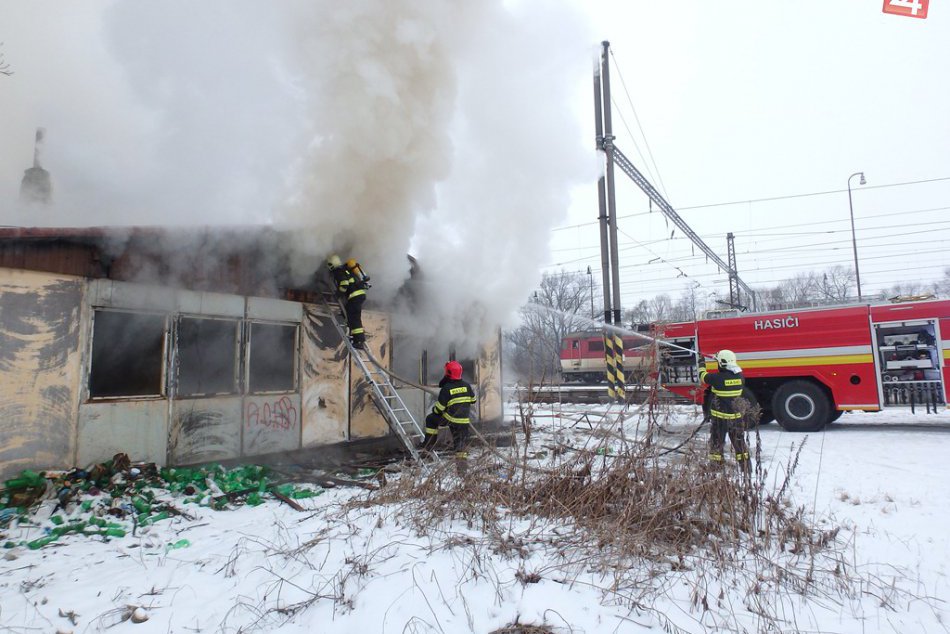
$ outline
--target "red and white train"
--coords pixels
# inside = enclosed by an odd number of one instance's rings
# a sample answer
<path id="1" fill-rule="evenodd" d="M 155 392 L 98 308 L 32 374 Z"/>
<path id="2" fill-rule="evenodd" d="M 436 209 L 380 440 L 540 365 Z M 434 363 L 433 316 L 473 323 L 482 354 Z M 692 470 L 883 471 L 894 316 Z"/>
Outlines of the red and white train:
<path id="1" fill-rule="evenodd" d="M 566 334 L 563 338 L 560 353 L 561 381 L 570 382 L 597 383 L 606 380 L 606 367 L 604 338 L 602 331 L 583 331 Z M 655 353 L 650 339 L 633 336 L 623 336 L 625 378 L 628 383 L 637 383 L 650 371 Z"/>

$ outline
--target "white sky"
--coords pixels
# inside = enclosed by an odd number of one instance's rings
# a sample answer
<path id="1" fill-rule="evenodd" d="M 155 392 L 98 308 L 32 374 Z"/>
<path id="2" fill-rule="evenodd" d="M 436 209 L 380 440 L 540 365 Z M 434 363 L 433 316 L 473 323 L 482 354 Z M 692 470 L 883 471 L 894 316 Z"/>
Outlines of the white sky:
<path id="1" fill-rule="evenodd" d="M 406 250 L 443 272 L 460 295 L 439 300 L 471 316 L 468 299 L 480 296 L 486 323 L 504 321 L 534 288 L 540 269 L 578 271 L 599 266 L 591 65 L 601 38 L 611 40 L 616 142 L 724 260 L 726 231 L 735 232 L 740 274 L 750 286 L 769 286 L 800 271 L 852 264 L 846 185 L 849 174 L 864 170 L 870 183 L 854 195 L 863 288 L 869 294 L 902 281 L 936 279 L 950 262 L 946 249 L 950 235 L 950 90 L 950 16 L 939 2 L 925 21 L 882 14 L 880 0 L 799 1 L 507 0 L 466 4 L 427 1 L 339 3 L 285 0 L 279 10 L 260 2 L 147 5 L 111 0 L 72 5 L 0 0 L 0 49 L 17 74 L 0 80 L 0 224 L 262 223 L 290 215 L 322 227 L 309 244 L 304 270 L 355 235 L 382 292 L 404 278 Z M 647 216 L 647 198 L 618 171 L 623 306 L 664 291 L 675 297 L 692 284 L 725 295 L 727 277 L 703 261 L 657 212 Z M 20 178 L 31 161 L 35 127 L 48 128 L 44 164 L 52 173 L 57 214 L 13 216 Z M 696 206 L 838 190 L 833 194 L 711 207 Z M 405 33 L 392 26 L 408 15 L 419 29 Z M 933 179 L 930 183 L 895 187 L 880 186 Z"/>
<path id="2" fill-rule="evenodd" d="M 863 291 L 870 294 L 897 282 L 935 280 L 950 263 L 950 86 L 950 14 L 937 3 L 925 20 L 883 14 L 881 0 L 775 2 L 686 0 L 675 2 L 583 0 L 600 38 L 610 40 L 614 58 L 611 73 L 616 143 L 698 233 L 725 261 L 727 231 L 736 235 L 737 263 L 742 279 L 752 286 L 771 285 L 800 271 L 853 264 L 847 193 L 690 209 L 703 205 L 846 189 L 850 174 L 864 170 L 869 184 L 864 189 L 853 179 L 855 220 Z M 677 231 L 674 241 L 661 214 L 633 216 L 648 211 L 647 197 L 618 169 L 617 199 L 621 247 L 621 284 L 625 308 L 633 299 L 668 292 L 675 297 L 694 281 L 727 297 L 727 278 L 701 256 L 691 257 L 690 242 Z M 590 224 L 552 231 L 552 257 L 547 270 L 586 270 L 588 263 L 594 267 L 594 284 L 600 286 L 596 185 L 578 189 L 566 225 Z M 578 98 L 585 104 L 590 146 L 594 145 L 592 82 Z M 659 180 L 637 126 L 634 107 L 659 172 Z M 946 179 L 926 184 L 877 188 L 882 185 L 932 179 Z M 689 277 L 680 279 L 677 266 Z"/>

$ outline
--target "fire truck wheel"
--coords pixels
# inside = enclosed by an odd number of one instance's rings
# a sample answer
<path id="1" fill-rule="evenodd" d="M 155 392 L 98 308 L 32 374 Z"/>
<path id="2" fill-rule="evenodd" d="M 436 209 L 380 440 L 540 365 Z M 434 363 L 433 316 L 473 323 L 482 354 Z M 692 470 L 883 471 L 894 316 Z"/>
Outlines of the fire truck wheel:
<path id="1" fill-rule="evenodd" d="M 832 423 L 836 421 L 841 417 L 844 412 L 845 411 L 839 410 L 834 410 L 831 414 L 829 419 L 829 423 Z"/>
<path id="2" fill-rule="evenodd" d="M 819 431 L 831 420 L 831 401 L 820 387 L 811 382 L 795 380 L 785 383 L 776 390 L 773 398 L 772 409 L 780 425 L 787 431 L 806 432 Z"/>

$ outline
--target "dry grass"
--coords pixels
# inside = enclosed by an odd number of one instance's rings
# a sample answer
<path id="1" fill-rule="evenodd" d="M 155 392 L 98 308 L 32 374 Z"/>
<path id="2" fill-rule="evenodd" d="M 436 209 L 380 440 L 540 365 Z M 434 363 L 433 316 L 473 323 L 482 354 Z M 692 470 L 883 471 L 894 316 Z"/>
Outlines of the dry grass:
<path id="1" fill-rule="evenodd" d="M 766 487 L 767 475 L 757 454 L 750 474 L 743 474 L 732 464 L 713 470 L 706 461 L 705 434 L 688 433 L 672 439 L 658 422 L 666 415 L 654 391 L 635 415 L 626 407 L 592 427 L 581 425 L 552 434 L 533 427 L 533 405 L 524 402 L 519 408 L 520 430 L 505 449 L 487 446 L 476 453 L 462 478 L 448 462 L 433 472 L 409 471 L 366 498 L 351 503 L 351 508 L 387 507 L 399 523 L 408 522 L 421 534 L 442 535 L 442 548 L 462 547 L 525 562 L 539 550 L 549 554 L 542 570 L 523 565 L 514 578 L 524 585 L 546 580 L 575 584 L 582 575 L 597 574 L 610 601 L 649 612 L 650 598 L 670 588 L 670 574 L 686 574 L 691 581 L 694 608 L 702 613 L 721 600 L 722 587 L 742 584 L 762 623 L 779 622 L 767 597 L 773 592 L 833 596 L 850 586 L 844 557 L 836 546 L 837 529 L 823 530 L 811 522 L 810 515 L 790 501 L 786 492 L 797 465 L 797 454 L 787 463 L 785 480 L 777 487 Z M 515 625 L 497 632 L 547 632 L 546 626 Z M 485 535 L 481 541 L 450 527 L 457 524 Z M 627 436 L 632 421 L 640 428 L 635 436 Z"/>
<path id="2" fill-rule="evenodd" d="M 500 601 L 508 584 L 527 586 L 543 582 L 596 586 L 604 603 L 626 607 L 631 622 L 642 615 L 668 633 L 683 631 L 655 606 L 662 596 L 682 605 L 684 582 L 696 620 L 722 631 L 747 631 L 751 618 L 757 631 L 797 631 L 795 597 L 807 596 L 824 604 L 840 606 L 880 594 L 884 607 L 896 604 L 895 588 L 881 579 L 864 578 L 851 567 L 852 558 L 838 538 L 838 528 L 821 528 L 810 513 L 792 501 L 789 492 L 802 446 L 788 458 L 782 480 L 770 486 L 754 429 L 752 471 L 743 475 L 732 462 L 712 470 L 706 459 L 706 434 L 699 429 L 667 429 L 671 413 L 653 388 L 638 408 L 620 407 L 602 417 L 580 413 L 555 425 L 539 426 L 535 403 L 520 402 L 511 442 L 502 448 L 487 444 L 475 448 L 464 472 L 449 460 L 431 469 L 409 468 L 385 485 L 337 509 L 338 520 L 369 512 L 378 516 L 377 527 L 406 526 L 432 539 L 431 548 L 450 550 L 470 564 L 466 575 L 494 582 Z M 491 634 L 558 634 L 573 631 L 569 624 L 548 626 L 549 609 L 542 625 L 513 623 Z M 512 571 L 501 579 L 499 561 Z M 750 420 L 759 412 L 746 412 Z"/>

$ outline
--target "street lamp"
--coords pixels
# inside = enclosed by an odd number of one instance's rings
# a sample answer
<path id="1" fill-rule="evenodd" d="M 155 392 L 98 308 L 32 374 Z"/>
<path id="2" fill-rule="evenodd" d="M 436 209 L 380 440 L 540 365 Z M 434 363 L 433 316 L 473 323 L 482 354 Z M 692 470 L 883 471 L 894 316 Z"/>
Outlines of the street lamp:
<path id="1" fill-rule="evenodd" d="M 851 180 L 856 176 L 860 176 L 859 185 L 865 185 L 866 183 L 864 172 L 858 172 L 851 175 L 848 179 L 849 208 L 850 212 L 852 238 L 855 269 L 858 300 L 862 302 L 862 297 L 857 250 L 855 232 L 851 186 Z"/>
<path id="2" fill-rule="evenodd" d="M 587 273 L 589 277 L 590 287 L 590 296 L 591 316 L 591 320 L 595 319 L 594 308 L 593 288 L 592 273 L 592 269 L 589 264 L 587 267 Z"/>

